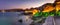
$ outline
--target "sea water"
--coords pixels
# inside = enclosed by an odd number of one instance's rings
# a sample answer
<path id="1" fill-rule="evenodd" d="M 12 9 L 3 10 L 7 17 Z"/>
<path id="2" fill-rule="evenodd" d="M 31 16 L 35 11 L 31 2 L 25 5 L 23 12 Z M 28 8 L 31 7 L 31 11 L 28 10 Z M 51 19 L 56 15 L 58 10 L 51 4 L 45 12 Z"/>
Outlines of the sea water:
<path id="1" fill-rule="evenodd" d="M 29 18 L 27 22 L 26 19 L 27 16 L 25 15 L 20 14 L 24 12 L 3 12 L 5 13 L 1 12 L 0 13 L 0 25 L 28 25 L 33 21 L 30 19 Z M 19 20 L 22 19 L 24 21 L 21 23 L 17 20 Z"/>

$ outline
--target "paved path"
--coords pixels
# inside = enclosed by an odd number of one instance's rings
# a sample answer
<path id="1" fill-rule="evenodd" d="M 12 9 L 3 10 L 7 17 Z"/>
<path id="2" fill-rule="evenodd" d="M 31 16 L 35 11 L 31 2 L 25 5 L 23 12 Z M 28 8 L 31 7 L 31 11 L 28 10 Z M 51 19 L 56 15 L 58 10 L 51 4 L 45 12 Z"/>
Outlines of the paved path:
<path id="1" fill-rule="evenodd" d="M 53 21 L 53 17 L 49 16 L 50 17 L 46 18 L 45 23 L 42 25 L 54 25 Z"/>
<path id="2" fill-rule="evenodd" d="M 55 23 L 56 25 L 60 25 L 60 17 L 55 17 Z"/>
<path id="3" fill-rule="evenodd" d="M 60 17 L 58 16 L 54 17 L 49 17 L 46 19 L 44 24 L 42 25 L 60 25 Z M 54 20 L 51 19 L 55 18 L 54 19 Z"/>

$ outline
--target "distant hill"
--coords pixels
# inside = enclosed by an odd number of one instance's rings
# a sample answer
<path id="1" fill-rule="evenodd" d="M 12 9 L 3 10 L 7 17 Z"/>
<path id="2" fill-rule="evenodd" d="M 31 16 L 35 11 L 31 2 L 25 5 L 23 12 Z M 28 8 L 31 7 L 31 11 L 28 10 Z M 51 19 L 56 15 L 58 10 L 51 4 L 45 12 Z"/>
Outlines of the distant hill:
<path id="1" fill-rule="evenodd" d="M 25 11 L 22 9 L 7 9 L 9 10 L 5 10 L 5 12 L 16 12 Z"/>

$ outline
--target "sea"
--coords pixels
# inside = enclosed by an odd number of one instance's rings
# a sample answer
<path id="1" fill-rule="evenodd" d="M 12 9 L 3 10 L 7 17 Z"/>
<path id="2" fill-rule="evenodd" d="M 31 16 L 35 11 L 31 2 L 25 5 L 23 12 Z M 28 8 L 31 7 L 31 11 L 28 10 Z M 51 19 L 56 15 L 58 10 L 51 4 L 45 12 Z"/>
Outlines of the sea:
<path id="1" fill-rule="evenodd" d="M 30 25 L 33 20 L 30 18 L 29 19 L 30 15 L 25 15 L 21 14 L 24 12 L 0 12 L 0 25 Z M 22 23 L 18 21 L 21 19 L 22 19 Z"/>

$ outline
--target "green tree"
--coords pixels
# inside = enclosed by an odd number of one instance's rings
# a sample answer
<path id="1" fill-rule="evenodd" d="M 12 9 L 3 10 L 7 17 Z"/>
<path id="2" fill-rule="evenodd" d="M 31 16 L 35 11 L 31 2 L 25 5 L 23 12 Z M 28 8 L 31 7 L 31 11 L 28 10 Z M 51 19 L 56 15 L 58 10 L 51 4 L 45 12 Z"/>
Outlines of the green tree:
<path id="1" fill-rule="evenodd" d="M 49 13 L 50 12 L 43 12 L 42 16 L 44 17 L 48 17 Z"/>
<path id="2" fill-rule="evenodd" d="M 58 17 L 59 15 L 60 17 L 60 11 L 59 11 L 56 13 Z"/>
<path id="3" fill-rule="evenodd" d="M 55 14 L 55 12 L 49 12 L 50 17 L 51 16 L 54 16 Z"/>

